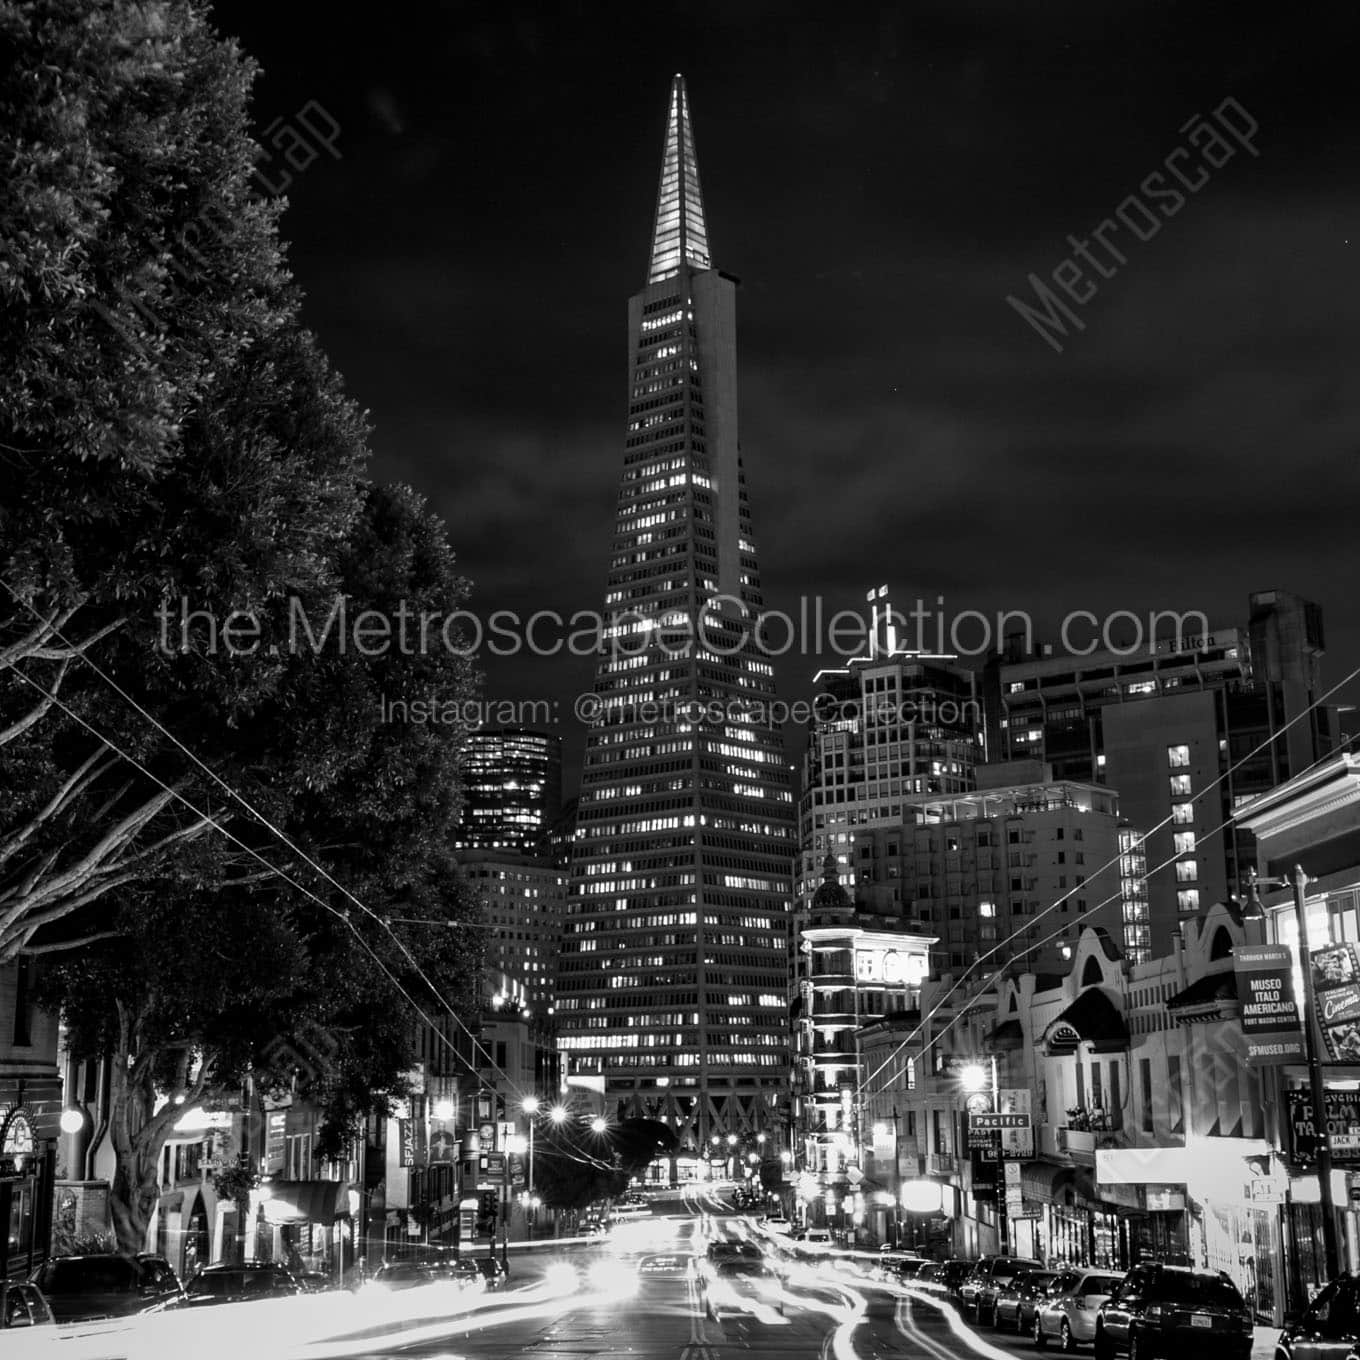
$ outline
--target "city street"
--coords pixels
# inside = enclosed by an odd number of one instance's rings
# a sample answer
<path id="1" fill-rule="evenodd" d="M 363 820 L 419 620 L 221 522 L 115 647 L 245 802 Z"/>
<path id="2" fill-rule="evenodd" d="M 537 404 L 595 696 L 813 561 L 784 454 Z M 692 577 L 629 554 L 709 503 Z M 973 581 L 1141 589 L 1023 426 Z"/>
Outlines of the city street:
<path id="1" fill-rule="evenodd" d="M 817 1360 L 869 1360 L 884 1356 L 1007 1356 L 1033 1353 L 1028 1340 L 972 1331 L 948 1313 L 903 1291 L 884 1289 L 834 1265 L 831 1254 L 820 1260 L 789 1260 L 782 1310 L 753 1299 L 728 1300 L 715 1317 L 707 1312 L 693 1272 L 650 1276 L 638 1269 L 650 1256 L 700 1254 L 711 1240 L 752 1239 L 772 1258 L 778 1241 L 761 1234 L 751 1220 L 735 1215 L 712 1199 L 656 1203 L 652 1217 L 618 1227 L 611 1241 L 599 1246 L 573 1245 L 512 1260 L 513 1288 L 487 1299 L 474 1313 L 441 1320 L 412 1315 L 382 1338 L 337 1337 L 294 1353 L 321 1356 L 535 1357 L 545 1360 L 614 1355 L 649 1360 L 724 1360 L 735 1356 L 806 1357 Z M 568 1262 L 582 1287 L 562 1290 L 551 1283 Z"/>

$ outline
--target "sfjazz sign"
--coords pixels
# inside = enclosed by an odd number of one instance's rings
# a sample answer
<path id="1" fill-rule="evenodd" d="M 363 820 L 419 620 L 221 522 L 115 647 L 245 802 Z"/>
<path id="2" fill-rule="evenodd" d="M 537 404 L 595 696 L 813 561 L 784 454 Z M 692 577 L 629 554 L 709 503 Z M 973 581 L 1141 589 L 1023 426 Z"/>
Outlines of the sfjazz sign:
<path id="1" fill-rule="evenodd" d="M 899 985 L 918 983 L 925 978 L 928 966 L 926 955 L 891 949 L 859 949 L 856 954 L 856 976 L 861 981 L 873 981 Z"/>

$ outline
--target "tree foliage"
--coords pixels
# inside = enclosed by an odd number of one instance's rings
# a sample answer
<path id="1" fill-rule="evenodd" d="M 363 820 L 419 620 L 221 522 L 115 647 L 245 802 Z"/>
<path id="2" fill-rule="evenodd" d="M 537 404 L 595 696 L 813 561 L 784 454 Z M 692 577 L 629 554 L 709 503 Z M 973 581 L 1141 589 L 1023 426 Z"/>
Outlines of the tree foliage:
<path id="1" fill-rule="evenodd" d="M 233 610 L 257 611 L 275 629 L 286 619 L 290 594 L 322 598 L 334 588 L 334 563 L 357 510 L 366 426 L 298 318 L 298 299 L 281 260 L 275 206 L 252 194 L 246 99 L 254 69 L 211 31 L 201 6 L 183 3 L 85 5 L 78 0 L 0 5 L 0 263 L 0 784 L 8 794 L 0 810 L 0 959 L 82 937 L 68 919 L 106 892 L 153 877 L 210 828 L 175 796 L 210 814 L 221 805 L 160 734 L 81 660 L 94 660 L 128 695 L 208 761 L 240 765 L 241 728 L 282 680 L 279 668 L 165 646 L 162 609 L 184 599 L 222 619 Z"/>
<path id="2" fill-rule="evenodd" d="M 383 1105 L 413 1061 L 411 996 L 432 1015 L 467 998 L 480 958 L 450 854 L 463 724 L 389 722 L 385 701 L 437 697 L 464 709 L 476 677 L 448 648 L 314 646 L 298 620 L 322 624 L 335 608 L 452 612 L 466 596 L 441 524 L 409 490 L 366 483 L 367 424 L 299 318 L 299 297 L 282 262 L 275 206 L 253 194 L 247 99 L 254 70 L 193 1 L 0 0 L 0 546 L 0 961 L 21 952 L 51 954 L 42 997 L 63 1010 L 75 1055 L 112 1057 L 113 1212 L 121 1250 L 141 1250 L 156 1194 L 159 1157 L 178 1105 L 239 1083 L 246 1074 L 295 1082 L 326 1111 L 324 1146 L 334 1150 L 358 1114 Z M 235 613 L 252 645 L 230 645 L 224 626 Z"/>

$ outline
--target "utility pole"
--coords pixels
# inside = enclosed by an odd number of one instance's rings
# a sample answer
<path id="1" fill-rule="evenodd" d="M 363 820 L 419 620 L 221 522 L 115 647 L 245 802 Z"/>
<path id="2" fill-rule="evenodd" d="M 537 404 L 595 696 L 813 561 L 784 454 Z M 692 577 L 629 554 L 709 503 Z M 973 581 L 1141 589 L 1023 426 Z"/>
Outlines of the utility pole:
<path id="1" fill-rule="evenodd" d="M 1314 1028 L 1315 996 L 1305 896 L 1308 879 L 1301 866 L 1296 865 L 1292 877 L 1275 879 L 1259 878 L 1254 871 L 1250 874 L 1249 899 L 1256 912 L 1261 912 L 1259 889 L 1292 889 L 1302 977 L 1304 1011 L 1302 1024 L 1309 1081 L 1325 1262 L 1326 1280 L 1334 1280 L 1340 1272 L 1340 1254 L 1332 1186 L 1332 1154 L 1326 1117 L 1325 1084 Z"/>
<path id="2" fill-rule="evenodd" d="M 1339 1275 L 1339 1248 L 1332 1190 L 1332 1157 L 1326 1117 L 1325 1086 L 1314 1030 L 1315 999 L 1305 900 L 1307 878 L 1301 866 L 1296 866 L 1292 880 L 1294 907 L 1297 922 L 1305 1007 L 1304 1030 L 1314 1128 L 1327 1281 Z"/>
<path id="3" fill-rule="evenodd" d="M 999 1248 L 1002 1256 L 1008 1255 L 1009 1241 L 1009 1228 L 1006 1195 L 1004 1145 L 1002 1130 L 996 1132 L 998 1156 L 998 1168 L 1001 1178 L 997 1203 Z M 992 1104 L 992 1112 L 999 1115 L 1001 1111 L 1000 1106 L 997 1058 L 993 1052 L 990 1057 Z"/>

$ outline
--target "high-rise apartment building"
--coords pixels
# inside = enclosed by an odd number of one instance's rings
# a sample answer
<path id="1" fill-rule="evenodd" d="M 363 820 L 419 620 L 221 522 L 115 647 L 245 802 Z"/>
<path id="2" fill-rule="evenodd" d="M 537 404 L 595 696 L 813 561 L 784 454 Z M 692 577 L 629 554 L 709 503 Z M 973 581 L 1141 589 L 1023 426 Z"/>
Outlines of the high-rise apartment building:
<path id="1" fill-rule="evenodd" d="M 791 775 L 778 728 L 757 717 L 774 696 L 772 668 L 755 643 L 749 620 L 763 608 L 757 555 L 738 440 L 734 281 L 712 265 L 685 84 L 678 75 L 672 83 L 647 281 L 628 305 L 627 425 L 605 604 L 606 628 L 594 686 L 602 714 L 588 735 L 572 853 L 572 885 L 559 971 L 558 1027 L 574 1073 L 601 1076 L 611 1108 L 668 1120 L 695 1159 L 714 1137 L 773 1131 L 787 1076 L 787 955 L 793 851 Z"/>
<path id="2" fill-rule="evenodd" d="M 469 850 L 459 856 L 463 873 L 477 896 L 486 933 L 485 950 L 486 968 L 503 972 L 518 981 L 529 1004 L 540 1013 L 555 1005 L 555 986 L 568 879 L 566 872 L 541 856 L 522 855 L 502 850 Z"/>
<path id="3" fill-rule="evenodd" d="M 1146 896 L 1137 872 L 1137 833 L 1121 819 L 1118 796 L 1112 789 L 1056 778 L 1042 762 L 1025 761 L 976 766 L 974 792 L 914 799 L 896 826 L 858 830 L 850 849 L 858 900 L 870 909 L 902 919 L 903 927 L 932 936 L 931 975 L 958 974 L 981 957 L 987 961 L 983 976 L 1010 961 L 1036 971 L 1063 970 L 1082 927 L 1101 927 L 1133 960 L 1148 957 L 1149 943 Z"/>
<path id="4" fill-rule="evenodd" d="M 1303 770 L 1335 748 L 1339 739 L 1336 710 L 1314 704 L 1322 692 L 1320 666 L 1324 641 L 1320 608 L 1283 590 L 1252 593 L 1247 627 L 1216 629 L 1206 635 L 1156 641 L 1135 651 L 1099 650 L 1084 656 L 1005 654 L 988 665 L 986 681 L 989 748 L 995 759 L 1033 758 L 1049 762 L 1059 778 L 1113 788 L 1125 818 L 1148 833 L 1145 846 L 1151 950 L 1164 953 L 1180 920 L 1225 897 L 1242 895 L 1245 872 L 1255 863 L 1251 836 L 1231 823 L 1233 808 Z"/>
<path id="5" fill-rule="evenodd" d="M 476 730 L 469 735 L 462 763 L 465 801 L 457 841 L 458 848 L 481 849 L 505 849 L 528 853 L 543 853 L 547 839 L 562 810 L 562 741 L 557 735 L 523 727 L 499 727 Z"/>
<path id="6" fill-rule="evenodd" d="M 825 855 L 832 853 L 853 887 L 856 866 L 850 854 L 851 843 L 861 829 L 902 826 L 905 811 L 919 797 L 963 793 L 973 788 L 974 768 L 983 758 L 983 714 L 978 677 L 954 659 L 880 647 L 876 629 L 867 656 L 851 660 L 843 669 L 821 671 L 814 678 L 814 712 L 804 764 L 800 816 L 800 858 L 797 890 L 799 902 L 807 906 L 819 887 Z"/>

